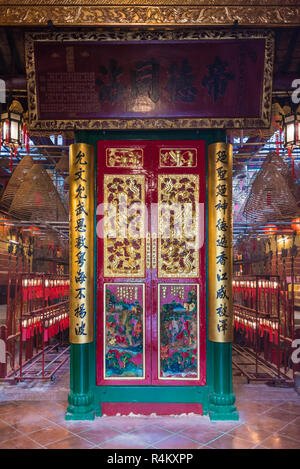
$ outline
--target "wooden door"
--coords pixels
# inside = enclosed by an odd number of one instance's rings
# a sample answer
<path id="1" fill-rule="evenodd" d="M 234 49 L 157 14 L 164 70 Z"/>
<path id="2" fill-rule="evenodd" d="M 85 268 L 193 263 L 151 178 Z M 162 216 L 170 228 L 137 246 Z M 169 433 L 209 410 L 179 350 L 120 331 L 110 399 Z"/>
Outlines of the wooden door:
<path id="1" fill-rule="evenodd" d="M 97 243 L 98 249 L 97 264 L 97 384 L 137 384 L 184 385 L 205 384 L 205 264 L 204 220 L 205 176 L 205 141 L 99 141 L 97 167 Z"/>

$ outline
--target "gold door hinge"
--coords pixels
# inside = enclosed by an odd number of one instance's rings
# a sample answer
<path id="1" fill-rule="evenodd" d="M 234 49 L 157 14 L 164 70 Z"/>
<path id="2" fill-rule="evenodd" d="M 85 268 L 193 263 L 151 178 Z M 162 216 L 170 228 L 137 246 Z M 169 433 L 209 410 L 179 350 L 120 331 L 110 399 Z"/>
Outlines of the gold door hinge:
<path id="1" fill-rule="evenodd" d="M 155 269 L 157 268 L 157 234 L 153 232 L 152 235 L 152 268 Z"/>
<path id="2" fill-rule="evenodd" d="M 150 232 L 147 232 L 146 237 L 146 269 L 149 270 L 151 269 L 151 236 Z"/>

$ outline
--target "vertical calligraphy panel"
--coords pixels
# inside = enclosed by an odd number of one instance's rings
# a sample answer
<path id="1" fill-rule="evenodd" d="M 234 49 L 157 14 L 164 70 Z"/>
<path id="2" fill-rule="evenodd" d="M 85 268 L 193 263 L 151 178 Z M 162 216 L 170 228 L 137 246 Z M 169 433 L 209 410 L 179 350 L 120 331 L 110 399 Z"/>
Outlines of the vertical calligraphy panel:
<path id="1" fill-rule="evenodd" d="M 233 338 L 232 313 L 232 145 L 224 143 L 216 143 L 209 146 L 208 178 L 208 185 L 209 249 L 209 339 L 214 342 L 232 342 Z"/>
<path id="2" fill-rule="evenodd" d="M 93 251 L 94 233 L 94 150 L 91 145 L 80 143 L 70 145 L 70 342 L 74 344 L 80 344 L 93 342 L 93 278 L 93 269 L 94 255 Z"/>

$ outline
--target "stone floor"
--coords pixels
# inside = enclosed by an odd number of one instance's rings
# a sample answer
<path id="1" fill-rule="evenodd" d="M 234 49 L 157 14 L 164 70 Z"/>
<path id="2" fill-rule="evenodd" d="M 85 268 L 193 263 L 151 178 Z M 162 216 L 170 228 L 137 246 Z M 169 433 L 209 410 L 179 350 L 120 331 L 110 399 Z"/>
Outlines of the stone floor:
<path id="1" fill-rule="evenodd" d="M 300 397 L 293 388 L 273 388 L 263 384 L 247 384 L 244 377 L 234 376 L 234 390 L 240 415 L 240 422 L 210 422 L 208 417 L 191 415 L 163 417 L 107 417 L 97 418 L 93 421 L 74 421 L 68 422 L 64 420 L 69 381 L 69 366 L 67 362 L 57 375 L 56 382 L 29 381 L 16 385 L 0 384 L 0 449 L 120 449 L 124 448 L 137 449 L 260 449 L 300 449 Z"/>

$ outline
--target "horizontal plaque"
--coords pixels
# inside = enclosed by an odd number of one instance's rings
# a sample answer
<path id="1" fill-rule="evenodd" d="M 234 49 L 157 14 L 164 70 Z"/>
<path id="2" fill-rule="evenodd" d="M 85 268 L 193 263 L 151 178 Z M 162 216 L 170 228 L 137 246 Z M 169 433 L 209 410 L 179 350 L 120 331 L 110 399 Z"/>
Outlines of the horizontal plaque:
<path id="1" fill-rule="evenodd" d="M 135 35 L 131 32 L 123 33 L 121 41 L 111 33 L 31 33 L 27 35 L 26 56 L 29 97 L 29 112 L 32 129 L 50 128 L 54 129 L 75 128 L 105 129 L 124 128 L 162 128 L 229 127 L 260 127 L 269 125 L 271 106 L 271 87 L 273 63 L 273 39 L 271 33 L 252 31 L 227 32 L 211 31 L 178 32 L 174 41 L 170 41 L 167 32 L 154 33 L 142 32 Z"/>

